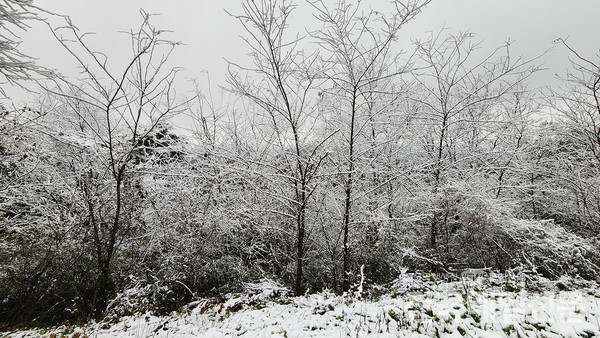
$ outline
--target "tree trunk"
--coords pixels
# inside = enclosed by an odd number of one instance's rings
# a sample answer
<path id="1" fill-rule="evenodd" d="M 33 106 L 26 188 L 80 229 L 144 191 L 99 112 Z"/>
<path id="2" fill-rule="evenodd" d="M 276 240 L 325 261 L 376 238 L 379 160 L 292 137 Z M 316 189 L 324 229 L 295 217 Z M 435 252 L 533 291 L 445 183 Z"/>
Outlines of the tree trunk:
<path id="1" fill-rule="evenodd" d="M 356 110 L 357 88 L 355 87 L 353 92 L 353 96 L 351 110 L 351 119 L 349 141 L 349 157 L 348 170 L 345 188 L 345 200 L 343 224 L 343 280 L 342 291 L 348 291 L 350 287 L 350 255 L 348 243 L 349 241 L 349 227 L 352 202 L 351 198 L 353 185 L 354 157 L 354 142 L 355 122 Z"/>

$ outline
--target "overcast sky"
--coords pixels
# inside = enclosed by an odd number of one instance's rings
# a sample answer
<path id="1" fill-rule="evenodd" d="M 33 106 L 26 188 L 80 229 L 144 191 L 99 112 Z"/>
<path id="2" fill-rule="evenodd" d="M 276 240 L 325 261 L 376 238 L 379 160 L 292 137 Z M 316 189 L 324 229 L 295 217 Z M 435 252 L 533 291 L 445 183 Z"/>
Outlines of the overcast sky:
<path id="1" fill-rule="evenodd" d="M 81 30 L 98 33 L 93 39 L 99 48 L 111 56 L 123 55 L 127 48 L 127 40 L 116 32 L 135 28 L 140 22 L 139 8 L 144 8 L 147 12 L 161 14 L 153 21 L 158 28 L 172 30 L 171 39 L 186 43 L 175 55 L 175 63 L 186 68 L 185 77 L 201 77 L 203 70 L 208 70 L 215 83 L 222 84 L 226 70 L 225 58 L 232 60 L 243 58 L 247 50 L 237 35 L 241 32 L 239 24 L 225 13 L 224 9 L 239 14 L 239 0 L 106 0 L 100 1 L 66 0 L 36 0 L 37 5 L 54 12 L 68 15 Z M 568 1 L 548 0 L 434 0 L 403 33 L 407 36 L 421 37 L 428 31 L 436 31 L 446 26 L 455 32 L 469 30 L 485 41 L 484 46 L 491 48 L 500 45 L 509 38 L 514 41 L 513 54 L 532 57 L 540 54 L 553 46 L 552 41 L 559 37 L 567 38 L 574 48 L 589 57 L 594 57 L 600 47 L 600 36 L 597 29 L 600 0 L 574 0 Z M 29 54 L 38 58 L 41 64 L 68 73 L 73 64 L 52 40 L 46 27 L 35 25 L 29 32 L 20 34 L 24 40 L 22 48 Z M 567 54 L 564 48 L 558 46 L 542 59 L 550 71 L 535 78 L 534 87 L 551 83 L 554 73 L 563 72 L 568 65 Z M 364 4 L 375 6 L 379 0 L 363 0 Z M 300 20 L 305 13 L 299 11 Z"/>

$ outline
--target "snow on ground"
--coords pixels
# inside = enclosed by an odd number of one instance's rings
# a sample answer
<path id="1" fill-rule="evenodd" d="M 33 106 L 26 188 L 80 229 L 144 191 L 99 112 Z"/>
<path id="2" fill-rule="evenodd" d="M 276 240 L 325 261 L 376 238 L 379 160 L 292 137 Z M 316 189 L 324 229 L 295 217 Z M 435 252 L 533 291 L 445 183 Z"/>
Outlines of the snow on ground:
<path id="1" fill-rule="evenodd" d="M 199 301 L 189 305 L 182 313 L 161 317 L 145 314 L 120 318 L 114 324 L 94 323 L 84 327 L 64 327 L 43 331 L 37 330 L 23 331 L 7 334 L 12 337 L 50 336 L 53 332 L 59 337 L 64 334 L 94 337 L 371 337 L 508 337 L 600 337 L 600 291 L 595 287 L 569 291 L 548 290 L 541 292 L 531 292 L 521 291 L 506 284 L 499 287 L 484 286 L 480 281 L 439 283 L 411 289 L 400 282 L 392 292 L 370 301 L 349 297 L 337 296 L 326 292 L 300 297 L 271 299 L 274 288 L 264 288 L 258 294 L 233 297 L 222 303 L 216 299 Z"/>

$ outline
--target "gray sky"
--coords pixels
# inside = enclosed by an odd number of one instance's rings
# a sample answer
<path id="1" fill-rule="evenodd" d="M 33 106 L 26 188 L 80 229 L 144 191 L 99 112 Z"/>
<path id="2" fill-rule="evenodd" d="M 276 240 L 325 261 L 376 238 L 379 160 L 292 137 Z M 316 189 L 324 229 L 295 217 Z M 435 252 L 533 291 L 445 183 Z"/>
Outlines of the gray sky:
<path id="1" fill-rule="evenodd" d="M 161 14 L 152 20 L 157 28 L 175 31 L 169 37 L 186 44 L 175 54 L 174 63 L 185 68 L 185 77 L 202 77 L 202 70 L 208 70 L 215 84 L 223 84 L 226 67 L 225 58 L 235 61 L 244 59 L 247 49 L 237 35 L 240 31 L 239 24 L 225 13 L 224 8 L 239 14 L 239 0 L 111 0 L 95 1 L 73 0 L 37 0 L 36 4 L 50 11 L 68 15 L 81 30 L 98 33 L 92 40 L 98 49 L 116 57 L 124 55 L 128 45 L 125 36 L 116 32 L 136 28 L 140 21 L 139 9 L 144 8 L 147 12 Z M 597 32 L 597 18 L 600 11 L 600 0 L 574 0 L 568 1 L 548 0 L 434 0 L 419 17 L 403 31 L 404 36 L 423 37 L 426 31 L 436 31 L 445 26 L 455 32 L 469 30 L 485 41 L 484 46 L 491 49 L 500 45 L 509 38 L 514 41 L 513 54 L 533 57 L 552 47 L 552 41 L 559 37 L 567 38 L 574 48 L 589 57 L 594 57 L 600 47 L 600 36 Z M 28 33 L 20 33 L 24 40 L 22 47 L 25 52 L 39 59 L 41 64 L 72 75 L 73 64 L 50 36 L 46 27 L 37 24 Z M 563 72 L 568 65 L 567 55 L 564 49 L 558 46 L 544 57 L 543 61 L 551 70 L 535 78 L 533 86 L 541 86 L 552 83 L 553 73 Z M 375 6 L 379 0 L 363 0 L 365 4 Z M 299 10 L 298 14 L 302 20 L 303 12 Z"/>

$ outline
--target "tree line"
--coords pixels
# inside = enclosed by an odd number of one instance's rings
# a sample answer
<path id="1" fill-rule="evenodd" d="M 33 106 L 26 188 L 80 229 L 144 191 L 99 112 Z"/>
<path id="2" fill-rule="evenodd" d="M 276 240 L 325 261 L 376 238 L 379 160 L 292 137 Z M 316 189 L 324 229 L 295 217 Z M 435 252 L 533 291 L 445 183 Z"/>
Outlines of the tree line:
<path id="1" fill-rule="evenodd" d="M 148 310 L 165 314 L 199 297 L 220 296 L 239 290 L 242 283 L 267 278 L 277 279 L 298 294 L 326 289 L 343 294 L 364 276 L 369 284 L 390 283 L 404 268 L 448 274 L 466 268 L 487 267 L 503 271 L 514 269 L 553 278 L 569 275 L 597 280 L 600 270 L 600 60 L 586 58 L 561 39 L 556 43 L 571 55 L 572 67 L 560 87 L 540 90 L 527 87 L 531 77 L 542 70 L 535 59 L 512 56 L 510 42 L 487 53 L 473 34 L 443 30 L 403 45 L 398 34 L 429 4 L 430 0 L 396 0 L 380 10 L 366 8 L 362 2 L 309 0 L 304 4 L 312 12 L 317 28 L 293 29 L 294 3 L 283 0 L 243 0 L 241 12 L 230 15 L 240 25 L 250 58 L 244 63 L 230 60 L 225 91 L 237 99 L 236 106 L 215 104 L 210 93 L 197 92 L 184 98 L 177 93 L 180 69 L 170 67 L 169 58 L 178 46 L 152 24 L 152 16 L 142 11 L 140 25 L 130 31 L 129 60 L 114 66 L 106 54 L 94 50 L 69 18 L 52 33 L 82 72 L 77 81 L 43 68 L 19 52 L 15 31 L 26 28 L 26 20 L 40 20 L 41 10 L 28 1 L 1 0 L 2 37 L 9 42 L 0 46 L 2 81 L 16 84 L 34 81 L 40 89 L 36 101 L 21 109 L 6 103 L 0 111 L 0 317 L 3 325 L 84 320 L 101 316 L 118 294 L 137 286 Z M 183 133 L 168 122 L 183 117 L 190 119 L 191 133 Z"/>

